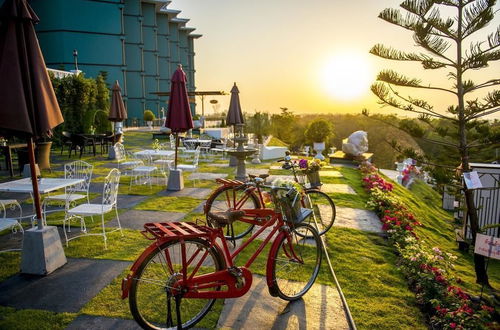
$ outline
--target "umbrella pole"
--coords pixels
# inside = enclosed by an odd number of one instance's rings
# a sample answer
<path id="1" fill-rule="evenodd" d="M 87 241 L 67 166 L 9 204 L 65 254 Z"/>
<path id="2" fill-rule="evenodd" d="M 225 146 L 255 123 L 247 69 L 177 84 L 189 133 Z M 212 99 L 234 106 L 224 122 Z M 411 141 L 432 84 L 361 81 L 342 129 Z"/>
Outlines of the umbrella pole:
<path id="1" fill-rule="evenodd" d="M 38 187 L 38 180 L 36 172 L 36 168 L 34 150 L 33 139 L 30 137 L 28 141 L 28 153 L 30 165 L 31 178 L 33 189 L 33 195 L 34 203 L 37 219 L 38 225 L 38 229 L 41 230 L 43 229 L 43 225 L 41 208 L 40 201 L 40 195 Z"/>
<path id="2" fill-rule="evenodd" d="M 175 151 L 175 170 L 177 170 L 178 153 L 179 142 L 178 133 L 176 133 L 176 137 L 175 140 L 176 138 Z"/>

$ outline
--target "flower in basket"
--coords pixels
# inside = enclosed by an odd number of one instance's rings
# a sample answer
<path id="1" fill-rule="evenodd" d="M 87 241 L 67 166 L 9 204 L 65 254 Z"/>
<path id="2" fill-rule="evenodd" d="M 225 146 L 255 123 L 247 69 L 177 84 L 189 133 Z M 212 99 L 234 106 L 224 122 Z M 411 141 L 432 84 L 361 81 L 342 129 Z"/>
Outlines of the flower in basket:
<path id="1" fill-rule="evenodd" d="M 309 160 L 305 159 L 300 159 L 299 162 L 299 167 L 304 173 L 305 174 L 314 173 L 318 171 L 323 167 L 325 163 L 318 159 Z"/>
<path id="2" fill-rule="evenodd" d="M 274 192 L 276 200 L 275 201 L 277 206 L 279 206 L 284 217 L 286 221 L 290 221 L 291 222 L 297 220 L 299 216 L 301 208 L 301 194 L 303 193 L 303 189 L 301 185 L 294 181 L 290 180 L 277 179 L 272 182 L 273 188 L 287 188 L 285 189 L 276 189 Z"/>
<path id="3" fill-rule="evenodd" d="M 272 187 L 275 188 L 286 188 L 289 190 L 281 189 L 280 189 L 276 191 L 276 195 L 278 198 L 282 198 L 289 197 L 293 199 L 296 196 L 287 196 L 288 191 L 293 188 L 298 192 L 296 193 L 302 193 L 303 191 L 303 187 L 299 184 L 296 182 L 292 180 L 282 179 L 275 179 L 272 183 Z"/>

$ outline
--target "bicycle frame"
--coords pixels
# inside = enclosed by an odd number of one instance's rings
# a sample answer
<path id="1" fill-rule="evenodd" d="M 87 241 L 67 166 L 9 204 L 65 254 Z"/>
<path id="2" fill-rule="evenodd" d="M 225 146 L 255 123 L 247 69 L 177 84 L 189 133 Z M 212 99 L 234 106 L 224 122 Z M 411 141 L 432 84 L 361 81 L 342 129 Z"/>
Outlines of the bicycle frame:
<path id="1" fill-rule="evenodd" d="M 131 284 L 136 275 L 139 266 L 153 252 L 167 242 L 174 240 L 179 241 L 181 245 L 182 271 L 182 278 L 175 283 L 172 290 L 177 290 L 186 298 L 206 298 L 210 299 L 223 298 L 234 298 L 242 296 L 250 289 L 252 282 L 252 274 L 249 269 L 252 264 L 275 234 L 279 232 L 272 244 L 266 266 L 266 279 L 271 295 L 276 296 L 274 288 L 275 284 L 272 279 L 272 272 L 274 261 L 270 256 L 274 255 L 283 236 L 289 235 L 288 227 L 283 220 L 281 214 L 272 209 L 245 209 L 245 217 L 252 217 L 256 219 L 268 219 L 264 224 L 262 220 L 253 220 L 262 227 L 255 233 L 241 246 L 231 254 L 222 228 L 211 228 L 207 226 L 201 226 L 191 223 L 153 223 L 145 225 L 146 230 L 142 232 L 146 238 L 155 240 L 139 257 L 132 266 L 130 272 L 122 282 L 122 300 L 128 297 Z M 215 249 L 225 258 L 226 269 L 212 273 L 196 276 L 194 275 L 202 265 L 208 254 L 208 249 L 195 265 L 190 265 L 200 252 L 198 251 L 187 261 L 184 240 L 189 238 L 200 238 L 210 242 L 210 247 Z M 234 267 L 234 259 L 265 230 L 273 226 L 271 231 L 243 267 Z M 295 253 L 290 243 L 287 253 L 300 262 L 300 258 Z M 189 275 L 187 271 L 187 266 L 193 266 L 193 271 Z M 170 262 L 170 256 L 165 254 L 166 261 Z M 158 237 L 152 231 L 157 229 Z M 222 248 L 217 242 L 218 238 L 222 244 Z M 154 238 L 148 237 L 148 234 L 152 234 Z"/>

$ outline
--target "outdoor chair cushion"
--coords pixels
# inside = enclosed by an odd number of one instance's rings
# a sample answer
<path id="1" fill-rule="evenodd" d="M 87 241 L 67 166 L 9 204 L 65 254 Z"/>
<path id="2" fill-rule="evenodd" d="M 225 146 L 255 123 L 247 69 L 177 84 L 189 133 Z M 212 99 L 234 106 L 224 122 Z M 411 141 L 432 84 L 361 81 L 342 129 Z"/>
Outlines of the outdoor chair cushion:
<path id="1" fill-rule="evenodd" d="M 11 228 L 17 225 L 19 225 L 19 223 L 17 220 L 8 218 L 0 218 L 0 231 Z"/>
<path id="2" fill-rule="evenodd" d="M 177 165 L 178 170 L 179 169 L 186 170 L 190 171 L 188 170 L 193 170 L 197 169 L 197 166 L 190 164 L 181 164 Z"/>
<path id="3" fill-rule="evenodd" d="M 73 208 L 68 211 L 68 214 L 73 215 L 82 215 L 86 216 L 97 215 L 111 211 L 112 207 L 112 205 L 95 204 L 82 204 Z"/>
<path id="4" fill-rule="evenodd" d="M 136 160 L 138 161 L 127 161 L 119 163 L 120 166 L 123 167 L 131 166 L 135 166 L 142 163 L 143 162 Z"/>
<path id="5" fill-rule="evenodd" d="M 60 194 L 58 195 L 51 195 L 44 198 L 44 200 L 52 200 L 65 201 L 67 200 L 71 202 L 81 199 L 88 197 L 86 196 L 88 195 L 78 194 L 71 194 L 68 198 L 66 194 Z"/>

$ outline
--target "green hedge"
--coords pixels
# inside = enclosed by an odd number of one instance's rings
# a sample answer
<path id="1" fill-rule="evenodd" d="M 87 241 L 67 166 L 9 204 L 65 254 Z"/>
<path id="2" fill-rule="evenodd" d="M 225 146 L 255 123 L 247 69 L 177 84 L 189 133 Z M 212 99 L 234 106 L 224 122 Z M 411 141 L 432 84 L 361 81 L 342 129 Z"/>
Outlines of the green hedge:
<path id="1" fill-rule="evenodd" d="M 97 78 L 87 78 L 82 74 L 60 78 L 51 77 L 52 82 L 61 111 L 64 118 L 64 123 L 58 126 L 54 131 L 54 135 L 53 139 L 56 144 L 60 144 L 62 131 L 67 131 L 71 133 L 89 133 L 91 126 L 95 127 L 97 133 L 103 133 L 107 131 L 111 131 L 111 123 L 107 120 L 110 104 L 110 92 L 102 75 L 98 75 Z"/>

